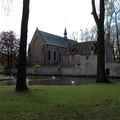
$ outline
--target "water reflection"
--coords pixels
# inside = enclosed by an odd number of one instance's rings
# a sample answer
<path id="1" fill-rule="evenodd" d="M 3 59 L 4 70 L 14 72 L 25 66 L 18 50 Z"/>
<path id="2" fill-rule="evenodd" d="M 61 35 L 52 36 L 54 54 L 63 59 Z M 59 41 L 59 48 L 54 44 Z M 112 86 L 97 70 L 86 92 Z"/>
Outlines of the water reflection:
<path id="1" fill-rule="evenodd" d="M 73 85 L 71 81 L 74 81 L 74 85 L 75 85 L 90 84 L 95 82 L 95 78 L 87 78 L 83 77 L 85 78 L 81 77 L 67 77 L 59 76 L 55 76 L 54 80 L 53 77 L 54 76 L 29 76 L 26 78 L 30 80 L 29 81 L 28 84 L 31 85 Z"/>
<path id="2" fill-rule="evenodd" d="M 96 79 L 97 78 L 85 77 L 75 77 L 59 76 L 38 76 L 30 75 L 32 76 L 27 76 L 26 81 L 28 86 L 29 85 L 77 85 L 90 84 L 95 83 Z M 16 83 L 16 76 L 13 76 L 13 79 L 9 79 L 3 80 L 1 78 L 0 82 L 0 85 L 15 85 Z M 120 79 L 114 79 L 116 78 L 112 79 L 114 78 L 110 79 L 111 82 L 120 82 Z"/>
<path id="3" fill-rule="evenodd" d="M 16 80 L 14 79 L 3 79 L 5 80 L 0 80 L 0 86 L 5 85 L 15 85 L 16 84 Z"/>

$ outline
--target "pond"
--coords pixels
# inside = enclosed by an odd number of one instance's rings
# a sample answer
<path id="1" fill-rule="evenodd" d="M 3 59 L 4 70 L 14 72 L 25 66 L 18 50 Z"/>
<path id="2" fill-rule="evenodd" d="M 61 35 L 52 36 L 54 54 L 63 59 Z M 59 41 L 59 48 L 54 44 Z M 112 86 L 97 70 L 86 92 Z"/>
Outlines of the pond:
<path id="1" fill-rule="evenodd" d="M 26 77 L 27 85 L 80 85 L 87 84 L 91 84 L 95 83 L 96 79 L 97 78 L 89 77 L 77 77 L 61 76 L 38 76 L 30 75 Z M 9 80 L 10 76 L 8 76 L 0 75 L 0 83 L 1 87 L 3 85 L 15 85 L 16 83 L 16 76 L 12 76 L 11 80 L 10 78 Z M 110 81 L 113 82 L 120 82 L 120 78 L 111 78 Z"/>

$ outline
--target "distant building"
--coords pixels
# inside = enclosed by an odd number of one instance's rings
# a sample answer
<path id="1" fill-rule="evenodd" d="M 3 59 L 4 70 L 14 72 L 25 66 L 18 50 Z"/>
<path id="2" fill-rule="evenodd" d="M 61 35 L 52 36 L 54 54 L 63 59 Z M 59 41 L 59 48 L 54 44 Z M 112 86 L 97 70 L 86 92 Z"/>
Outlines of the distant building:
<path id="1" fill-rule="evenodd" d="M 64 53 L 62 56 L 62 62 L 64 67 L 80 67 L 84 65 L 82 64 L 89 64 L 87 63 L 91 64 L 91 68 L 92 67 L 94 63 L 95 66 L 97 63 L 97 41 L 88 41 L 90 42 L 85 42 L 77 43 L 72 46 L 69 48 L 69 52 Z"/>
<path id="2" fill-rule="evenodd" d="M 106 34 L 105 43 L 105 53 L 106 57 L 105 55 L 106 62 L 113 62 L 113 56 L 112 47 L 108 36 L 110 35 Z"/>
<path id="3" fill-rule="evenodd" d="M 67 34 L 66 27 L 64 33 L 64 37 L 57 36 L 49 33 L 38 30 L 38 28 L 37 28 L 34 34 L 31 42 L 29 46 L 28 55 L 28 65 L 32 66 L 38 64 L 42 66 L 50 66 L 61 65 L 62 63 L 61 64 L 62 60 L 61 57 L 63 53 L 67 50 L 69 44 L 70 47 L 71 46 L 75 44 L 76 42 L 76 41 L 68 39 L 67 38 Z"/>
<path id="4" fill-rule="evenodd" d="M 37 29 L 36 30 L 33 37 L 31 42 L 29 46 L 28 57 L 28 64 L 31 66 L 38 64 L 42 66 L 54 66 L 71 67 L 80 67 L 81 71 L 83 70 L 86 73 L 91 70 L 94 74 L 96 72 L 97 64 L 97 41 L 80 42 L 80 43 L 77 42 L 73 40 L 67 39 L 67 32 L 65 27 L 64 36 L 64 37 L 57 36 L 52 34 L 41 31 Z M 105 42 L 105 62 L 112 62 L 112 52 L 109 40 L 106 39 Z"/>

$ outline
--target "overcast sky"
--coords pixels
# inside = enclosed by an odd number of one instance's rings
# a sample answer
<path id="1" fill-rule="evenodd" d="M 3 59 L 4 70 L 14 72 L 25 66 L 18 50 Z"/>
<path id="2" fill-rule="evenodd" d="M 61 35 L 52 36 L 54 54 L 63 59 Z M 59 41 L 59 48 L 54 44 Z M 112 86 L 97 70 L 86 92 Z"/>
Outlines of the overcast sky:
<path id="1" fill-rule="evenodd" d="M 64 29 L 65 27 L 67 28 L 68 36 L 69 37 L 73 30 L 79 32 L 81 28 L 82 29 L 88 28 L 88 29 L 95 25 L 95 23 L 92 15 L 91 14 L 92 11 L 91 0 L 30 0 L 30 14 L 29 19 L 28 38 L 28 43 L 30 42 L 35 31 L 38 26 L 39 31 L 40 30 L 51 33 L 56 35 L 63 36 Z M 22 4 L 23 0 L 13 0 L 13 2 L 11 6 L 10 4 L 11 11 L 9 15 L 10 16 L 6 16 L 3 10 L 1 4 L 0 7 L 0 32 L 4 31 L 13 30 L 18 36 L 19 38 L 20 32 L 21 23 L 22 11 Z"/>

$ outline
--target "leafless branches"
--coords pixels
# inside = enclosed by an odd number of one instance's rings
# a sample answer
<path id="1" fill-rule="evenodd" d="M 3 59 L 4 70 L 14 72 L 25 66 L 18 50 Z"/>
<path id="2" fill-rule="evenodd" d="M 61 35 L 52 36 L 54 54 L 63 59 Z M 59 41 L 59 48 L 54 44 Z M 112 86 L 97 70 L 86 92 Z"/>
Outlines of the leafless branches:
<path id="1" fill-rule="evenodd" d="M 13 0 L 1 0 L 1 4 L 4 11 L 6 15 L 10 15 L 9 14 L 11 11 L 11 4 Z"/>

